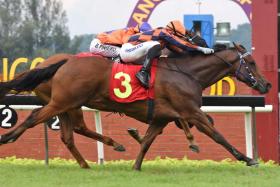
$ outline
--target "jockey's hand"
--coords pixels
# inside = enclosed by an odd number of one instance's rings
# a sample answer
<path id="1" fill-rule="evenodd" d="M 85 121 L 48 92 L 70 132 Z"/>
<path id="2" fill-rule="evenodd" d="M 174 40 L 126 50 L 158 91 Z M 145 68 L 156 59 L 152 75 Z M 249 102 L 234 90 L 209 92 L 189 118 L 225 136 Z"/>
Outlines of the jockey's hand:
<path id="1" fill-rule="evenodd" d="M 199 47 L 197 48 L 199 52 L 200 51 L 204 53 L 205 54 L 210 54 L 214 53 L 214 49 L 202 47 Z"/>

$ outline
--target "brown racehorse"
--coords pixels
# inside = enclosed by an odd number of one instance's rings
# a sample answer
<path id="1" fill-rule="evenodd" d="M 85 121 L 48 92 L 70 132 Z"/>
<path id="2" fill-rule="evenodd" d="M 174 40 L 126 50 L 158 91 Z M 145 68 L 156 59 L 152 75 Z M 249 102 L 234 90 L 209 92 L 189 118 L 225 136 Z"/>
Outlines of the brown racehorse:
<path id="1" fill-rule="evenodd" d="M 94 132 L 88 129 L 84 121 L 82 112 L 80 107 L 80 109 L 74 109 L 70 112 L 66 112 L 68 117 L 73 119 L 66 121 L 61 115 L 57 115 L 62 125 L 61 132 L 61 138 L 67 147 L 74 157 L 78 162 L 82 166 L 85 161 L 82 157 L 76 156 L 81 154 L 74 154 L 78 151 L 74 143 L 72 132 L 73 131 L 81 135 L 83 135 L 98 141 L 102 142 L 107 145 L 114 146 L 114 150 L 119 151 L 125 151 L 124 147 L 119 144 L 109 137 L 104 136 Z M 39 98 L 46 103 L 50 100 L 51 94 L 51 79 L 45 83 L 40 84 L 34 91 Z M 188 129 L 193 127 L 192 123 L 188 126 L 183 126 L 177 119 L 175 122 L 176 126 L 184 131 L 188 140 L 190 144 L 189 146 L 191 150 L 198 153 L 200 148 L 194 143 L 194 138 Z M 57 62 L 61 60 L 67 59 L 67 60 L 74 56 L 69 54 L 59 54 L 52 56 L 44 61 L 44 62 L 39 64 L 36 68 L 41 68 L 46 67 Z M 142 138 L 138 135 L 138 131 L 136 129 L 130 128 L 128 130 L 129 135 L 133 137 L 137 142 L 141 144 Z M 206 114 L 210 122 L 214 125 L 214 120 L 207 114 Z M 89 133 L 92 136 L 88 136 Z M 68 124 L 66 128 L 66 127 L 67 122 Z M 79 161 L 84 160 L 81 162 Z"/>
<path id="2" fill-rule="evenodd" d="M 74 143 L 73 132 L 77 133 L 101 142 L 107 145 L 114 147 L 114 150 L 122 152 L 122 151 L 126 151 L 124 147 L 109 137 L 107 137 L 92 131 L 92 130 L 88 129 L 85 123 L 81 106 L 80 108 L 72 109 L 63 113 L 58 115 L 60 123 L 61 140 L 66 146 L 73 156 L 77 161 L 82 168 L 89 168 L 89 166 L 76 147 Z M 39 98 L 46 104 L 49 102 L 51 96 L 51 92 L 52 78 L 46 82 L 41 84 L 37 87 L 36 87 L 34 91 Z M 67 60 L 74 56 L 70 54 L 58 54 L 50 57 L 42 63 L 41 63 L 35 68 L 41 68 L 46 67 L 52 64 L 54 64 L 62 60 Z"/>
<path id="3" fill-rule="evenodd" d="M 134 165 L 134 169 L 140 170 L 143 159 L 150 146 L 156 137 L 164 128 L 168 123 L 177 120 L 183 125 L 192 124 L 199 130 L 227 149 L 236 159 L 244 161 L 250 166 L 258 162 L 247 157 L 227 142 L 223 136 L 212 126 L 204 113 L 200 110 L 202 93 L 203 89 L 209 86 L 224 77 L 230 75 L 235 76 L 241 81 L 261 93 L 267 93 L 272 85 L 264 79 L 252 57 L 242 46 L 236 45 L 234 48 L 223 50 L 212 55 L 207 56 L 199 54 L 191 56 L 187 55 L 175 58 L 161 58 L 158 64 L 155 87 L 155 108 L 152 121 L 141 144 L 140 152 Z M 97 57 L 80 58 L 72 57 L 70 59 L 57 62 L 45 68 L 31 70 L 21 74 L 13 80 L 5 83 L 0 83 L 0 95 L 3 95 L 10 90 L 23 91 L 30 91 L 37 87 L 39 84 L 52 78 L 52 89 L 51 98 L 47 105 L 40 109 L 36 109 L 32 113 L 24 122 L 14 129 L 0 137 L 0 144 L 3 144 L 14 141 L 27 129 L 33 127 L 37 124 L 43 122 L 51 117 L 79 108 L 84 105 L 93 108 L 105 111 L 115 111 L 123 113 L 145 123 L 147 119 L 147 101 L 139 101 L 127 104 L 117 103 L 109 99 L 108 87 L 112 64 L 109 60 Z"/>
<path id="4" fill-rule="evenodd" d="M 77 161 L 82 168 L 89 168 L 89 166 L 78 150 L 75 144 L 74 145 L 73 131 L 77 133 L 101 142 L 109 146 L 113 146 L 115 151 L 125 151 L 124 147 L 109 137 L 107 137 L 92 131 L 86 127 L 81 108 L 72 109 L 71 110 L 58 115 L 60 122 L 61 127 L 60 129 L 62 142 L 64 143 L 70 152 Z M 36 94 L 45 104 L 49 102 L 51 95 L 51 88 L 52 78 L 48 81 L 37 86 L 34 91 Z M 198 153 L 200 148 L 194 143 L 194 138 L 189 129 L 194 125 L 190 124 L 191 126 L 183 125 L 176 119 L 175 123 L 177 127 L 183 130 L 190 144 L 189 146 L 191 150 Z M 58 54 L 50 57 L 43 62 L 39 64 L 36 68 L 46 67 L 50 65 L 58 62 L 62 60 L 67 60 L 74 56 L 70 54 Z M 141 144 L 142 140 L 136 129 L 130 128 L 128 130 L 129 135 L 133 137 L 137 142 Z M 192 42 L 200 46 L 204 47 L 208 47 L 204 39 L 198 36 L 192 37 Z M 214 124 L 213 120 L 210 116 L 206 114 L 212 124 Z M 168 50 L 163 50 L 163 54 L 169 54 Z"/>
<path id="5" fill-rule="evenodd" d="M 64 143 L 70 152 L 77 161 L 82 168 L 89 168 L 89 166 L 78 150 L 75 144 L 74 145 L 73 131 L 77 133 L 101 142 L 107 145 L 114 147 L 114 150 L 122 152 L 122 151 L 126 151 L 124 147 L 109 137 L 104 136 L 93 131 L 87 128 L 84 120 L 83 115 L 81 108 L 76 109 L 71 109 L 71 110 L 58 115 L 60 123 L 61 129 L 60 128 L 62 142 Z M 52 78 L 46 82 L 41 84 L 37 87 L 36 87 L 34 91 L 39 98 L 45 103 L 49 102 L 51 96 L 51 92 Z M 43 62 L 39 64 L 36 68 L 41 68 L 46 67 L 59 61 L 67 59 L 67 60 L 74 56 L 70 54 L 58 54 L 50 57 Z M 195 152 L 199 152 L 199 146 L 195 145 L 193 135 L 188 130 L 186 133 L 187 138 L 190 142 L 190 149 Z M 140 138 L 135 138 L 135 131 L 129 131 L 130 135 L 132 135 L 137 141 L 141 141 Z M 179 128 L 183 128 L 177 120 L 176 124 Z"/>

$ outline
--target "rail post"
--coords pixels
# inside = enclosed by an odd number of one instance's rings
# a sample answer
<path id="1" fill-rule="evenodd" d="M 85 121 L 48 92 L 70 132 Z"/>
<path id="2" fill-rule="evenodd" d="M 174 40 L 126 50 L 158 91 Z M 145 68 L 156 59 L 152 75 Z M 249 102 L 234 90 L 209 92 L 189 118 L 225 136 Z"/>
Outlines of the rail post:
<path id="1" fill-rule="evenodd" d="M 48 166 L 49 164 L 49 152 L 48 137 L 48 128 L 46 123 L 44 123 L 44 131 L 45 141 L 44 139 L 45 143 L 45 165 Z"/>
<path id="2" fill-rule="evenodd" d="M 97 133 L 102 134 L 102 129 L 101 118 L 100 111 L 96 111 L 98 110 L 94 111 L 95 122 L 96 130 Z M 97 142 L 98 159 L 98 164 L 101 164 L 101 166 L 104 162 L 104 148 L 103 143 L 102 143 L 98 141 Z"/>
<path id="3" fill-rule="evenodd" d="M 253 148 L 253 157 L 256 161 L 258 158 L 258 153 L 257 138 L 257 133 L 256 124 L 256 120 L 255 107 L 252 107 L 252 136 L 253 146 L 252 144 Z"/>

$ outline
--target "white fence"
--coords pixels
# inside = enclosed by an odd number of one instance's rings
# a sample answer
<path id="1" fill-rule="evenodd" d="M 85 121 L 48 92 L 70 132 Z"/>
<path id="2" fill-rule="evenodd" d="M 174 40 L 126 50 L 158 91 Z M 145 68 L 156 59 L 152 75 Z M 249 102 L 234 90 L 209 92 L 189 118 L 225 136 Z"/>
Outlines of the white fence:
<path id="1" fill-rule="evenodd" d="M 273 106 L 271 105 L 266 105 L 263 107 L 254 107 L 240 106 L 242 107 L 236 106 L 204 106 L 200 108 L 205 112 L 210 113 L 244 113 L 245 121 L 245 127 L 246 149 L 246 155 L 251 158 L 257 158 L 258 156 L 256 137 L 255 111 L 256 112 L 272 112 L 273 110 Z M 94 114 L 95 120 L 96 132 L 102 134 L 102 128 L 101 117 L 100 112 L 96 110 L 83 107 L 82 109 L 86 111 L 92 111 Z M 102 164 L 104 160 L 104 148 L 102 143 L 98 141 L 97 145 L 98 157 L 98 164 Z M 15 109 L 16 110 L 33 110 L 33 109 L 41 107 L 42 106 L 32 105 L 10 105 L 10 107 Z M 46 164 L 48 164 L 48 147 L 47 134 L 45 131 L 46 135 Z M 0 105 L 0 109 L 1 108 L 5 105 Z"/>

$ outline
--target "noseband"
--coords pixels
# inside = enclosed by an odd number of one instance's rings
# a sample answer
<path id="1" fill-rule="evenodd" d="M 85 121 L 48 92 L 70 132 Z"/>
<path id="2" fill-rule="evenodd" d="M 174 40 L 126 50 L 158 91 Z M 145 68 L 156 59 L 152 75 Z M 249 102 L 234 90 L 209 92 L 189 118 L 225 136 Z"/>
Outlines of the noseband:
<path id="1" fill-rule="evenodd" d="M 251 87 L 254 88 L 258 85 L 258 83 L 256 79 L 252 74 L 249 67 L 248 66 L 244 59 L 244 57 L 248 56 L 249 55 L 251 54 L 248 52 L 244 53 L 245 54 L 238 53 L 240 58 L 240 63 L 239 67 L 235 73 L 236 78 L 238 79 L 238 75 L 239 75 L 243 76 L 246 80 L 246 81 L 250 82 Z M 244 66 L 246 71 L 247 71 L 247 74 L 245 74 L 241 72 L 241 67 Z"/>
<path id="2" fill-rule="evenodd" d="M 250 83 L 250 87 L 254 88 L 257 87 L 258 83 L 256 79 L 251 72 L 250 69 L 247 64 L 244 58 L 249 55 L 251 54 L 248 52 L 243 53 L 237 52 L 238 54 L 237 58 L 230 62 L 228 62 L 221 57 L 217 55 L 214 52 L 214 56 L 215 56 L 220 59 L 226 64 L 230 67 L 234 66 L 231 64 L 235 62 L 238 60 L 239 60 L 239 66 L 235 72 L 235 77 L 239 80 L 241 81 L 239 77 L 242 76 L 243 76 L 246 81 Z M 241 69 L 243 65 L 245 69 L 247 73 L 247 74 L 242 73 L 241 70 Z"/>

